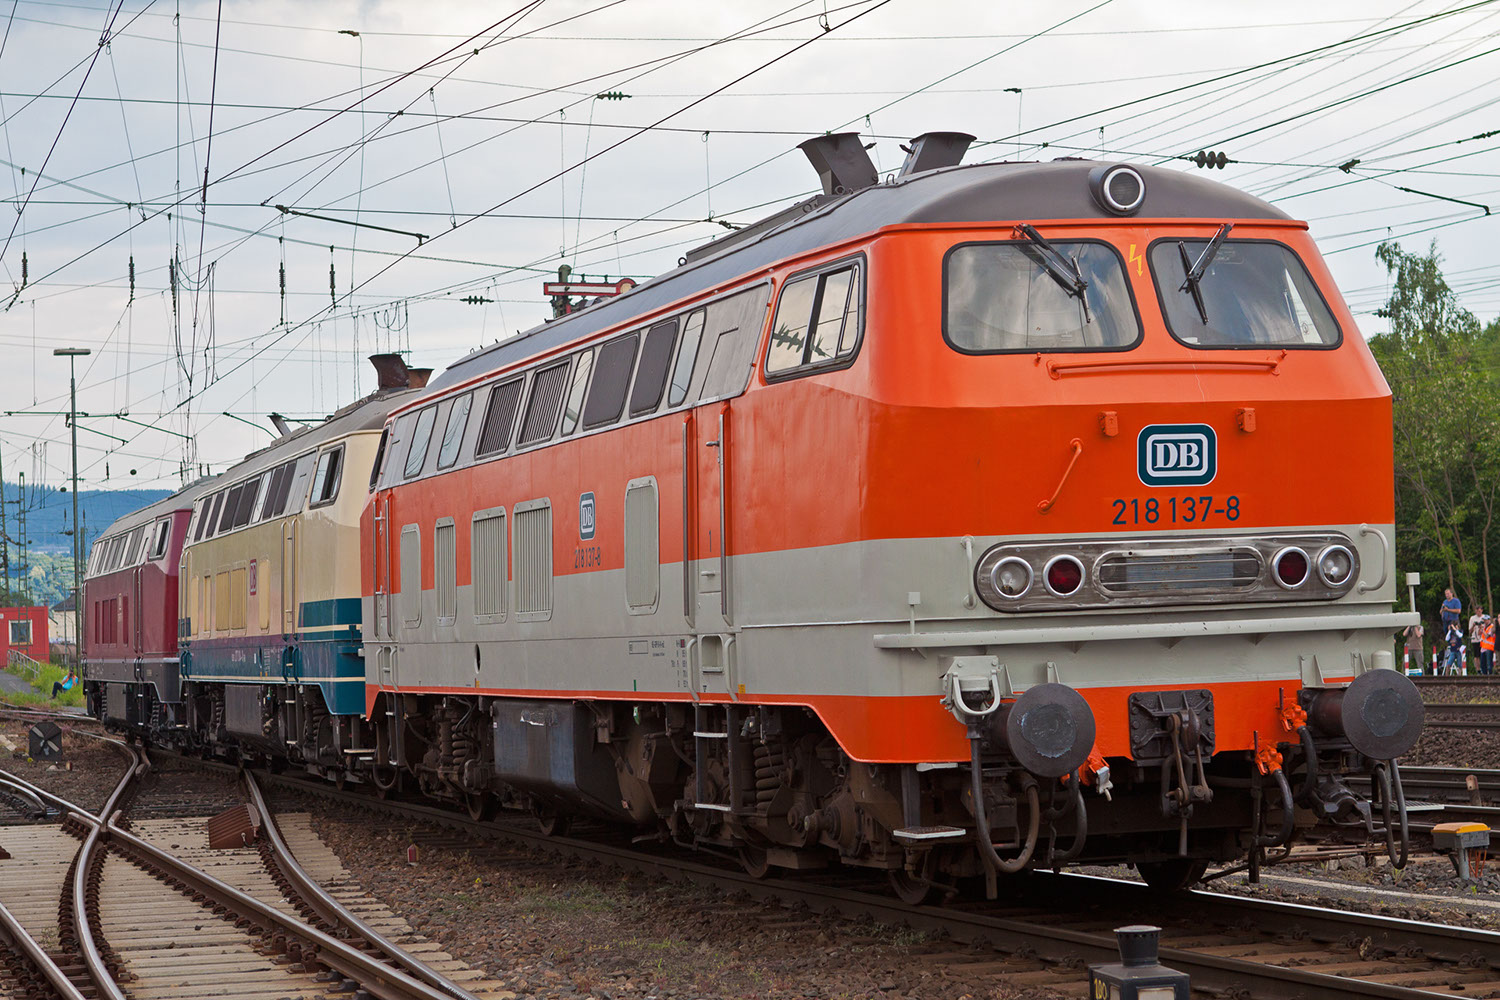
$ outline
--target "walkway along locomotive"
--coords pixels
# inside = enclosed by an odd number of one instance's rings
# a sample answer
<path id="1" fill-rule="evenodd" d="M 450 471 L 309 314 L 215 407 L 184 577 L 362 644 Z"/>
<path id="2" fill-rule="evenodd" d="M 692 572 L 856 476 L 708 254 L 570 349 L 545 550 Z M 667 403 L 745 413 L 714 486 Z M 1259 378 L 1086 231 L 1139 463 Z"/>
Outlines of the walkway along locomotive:
<path id="1" fill-rule="evenodd" d="M 1405 812 L 1396 760 L 1421 732 L 1421 699 L 1393 665 L 1391 635 L 1412 617 L 1395 612 L 1390 394 L 1302 223 L 1226 186 L 1169 170 L 1085 161 L 960 165 L 970 137 L 932 132 L 916 139 L 901 173 L 882 182 L 852 133 L 804 142 L 824 193 L 692 252 L 665 276 L 458 361 L 426 390 L 390 402 L 360 523 L 360 565 L 333 588 L 358 587 L 364 700 L 358 709 L 278 667 L 184 683 L 185 698 L 244 683 L 236 722 L 192 729 L 195 740 L 232 735 L 245 752 L 292 757 L 320 773 L 462 802 L 478 815 L 501 799 L 528 803 L 550 828 L 587 814 L 700 848 L 736 852 L 751 871 L 844 864 L 884 869 L 911 898 L 956 879 L 1073 862 L 1130 861 L 1155 885 L 1188 884 L 1212 861 L 1260 856 L 1303 832 L 1343 827 L 1405 852 Z M 1344 779 L 1368 773 L 1375 801 L 1356 796 Z M 287 706 L 328 718 L 294 726 Z"/>

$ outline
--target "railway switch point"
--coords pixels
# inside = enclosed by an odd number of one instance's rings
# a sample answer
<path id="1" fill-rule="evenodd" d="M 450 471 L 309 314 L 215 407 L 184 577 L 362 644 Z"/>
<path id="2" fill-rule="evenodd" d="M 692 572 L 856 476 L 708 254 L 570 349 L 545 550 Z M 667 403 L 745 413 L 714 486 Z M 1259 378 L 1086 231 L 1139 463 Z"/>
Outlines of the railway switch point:
<path id="1" fill-rule="evenodd" d="M 1190 1000 L 1190 977 L 1186 974 L 1160 965 L 1157 959 L 1161 928 L 1148 925 L 1130 925 L 1114 929 L 1121 960 L 1119 964 L 1094 965 L 1089 967 L 1089 1000 Z"/>
<path id="2" fill-rule="evenodd" d="M 1466 883 L 1475 881 L 1477 877 L 1476 868 L 1482 866 L 1482 859 L 1489 846 L 1491 831 L 1487 825 L 1475 822 L 1449 822 L 1433 826 L 1433 839 L 1435 851 L 1448 854 L 1460 879 Z"/>

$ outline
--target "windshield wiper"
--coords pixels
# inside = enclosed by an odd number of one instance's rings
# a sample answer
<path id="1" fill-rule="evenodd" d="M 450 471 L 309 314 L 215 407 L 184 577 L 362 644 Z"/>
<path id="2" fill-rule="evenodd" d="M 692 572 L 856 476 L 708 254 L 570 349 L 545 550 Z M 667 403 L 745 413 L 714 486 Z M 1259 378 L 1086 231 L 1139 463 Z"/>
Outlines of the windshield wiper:
<path id="1" fill-rule="evenodd" d="M 1036 259 L 1052 279 L 1065 291 L 1079 300 L 1084 313 L 1085 323 L 1092 323 L 1086 296 L 1088 283 L 1083 277 L 1077 260 L 1065 255 L 1050 243 L 1030 224 L 1020 224 L 1016 230 L 1038 248 Z"/>
<path id="2" fill-rule="evenodd" d="M 1179 241 L 1178 245 L 1185 274 L 1185 280 L 1179 291 L 1190 292 L 1204 325 L 1208 325 L 1208 317 L 1200 286 L 1203 277 L 1233 226 L 1233 224 L 1227 223 L 1222 225 L 1199 256 L 1196 262 L 1191 262 L 1185 243 Z"/>

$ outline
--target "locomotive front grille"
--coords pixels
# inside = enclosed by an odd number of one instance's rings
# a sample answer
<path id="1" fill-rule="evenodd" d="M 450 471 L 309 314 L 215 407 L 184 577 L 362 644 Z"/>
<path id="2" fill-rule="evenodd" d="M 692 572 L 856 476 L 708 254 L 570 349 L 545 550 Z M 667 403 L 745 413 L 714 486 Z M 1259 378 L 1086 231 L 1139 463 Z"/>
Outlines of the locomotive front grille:
<path id="1" fill-rule="evenodd" d="M 993 610 L 1011 613 L 1115 607 L 1159 606 L 1213 600 L 1240 602 L 1299 602 L 1336 600 L 1349 593 L 1360 574 L 1358 549 L 1347 536 L 1334 532 L 1205 538 L 1201 536 L 1136 539 L 1060 540 L 1044 542 L 1000 543 L 987 550 L 976 563 L 974 582 L 979 597 Z"/>
<path id="2" fill-rule="evenodd" d="M 1253 548 L 1232 546 L 1207 549 L 1195 548 L 1160 551 L 1123 550 L 1107 552 L 1096 561 L 1096 577 L 1099 589 L 1109 596 L 1178 595 L 1202 591 L 1221 594 L 1247 590 L 1257 586 L 1264 568 L 1264 561 Z"/>

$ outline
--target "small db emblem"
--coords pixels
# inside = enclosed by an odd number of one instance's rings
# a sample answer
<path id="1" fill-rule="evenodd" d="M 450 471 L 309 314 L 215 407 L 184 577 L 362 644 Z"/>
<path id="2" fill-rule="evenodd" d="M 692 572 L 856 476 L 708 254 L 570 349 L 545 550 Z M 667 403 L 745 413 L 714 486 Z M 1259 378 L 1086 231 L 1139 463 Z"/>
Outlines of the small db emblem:
<path id="1" fill-rule="evenodd" d="M 1138 476 L 1145 485 L 1156 487 L 1202 486 L 1212 482 L 1217 472 L 1217 436 L 1211 426 L 1200 424 L 1147 425 L 1140 433 L 1138 439 Z"/>
<path id="2" fill-rule="evenodd" d="M 595 514 L 595 496 L 592 491 L 581 494 L 579 504 L 579 521 L 580 539 L 587 540 L 594 538 L 596 521 Z"/>

